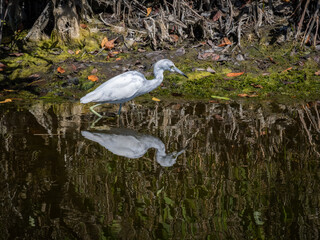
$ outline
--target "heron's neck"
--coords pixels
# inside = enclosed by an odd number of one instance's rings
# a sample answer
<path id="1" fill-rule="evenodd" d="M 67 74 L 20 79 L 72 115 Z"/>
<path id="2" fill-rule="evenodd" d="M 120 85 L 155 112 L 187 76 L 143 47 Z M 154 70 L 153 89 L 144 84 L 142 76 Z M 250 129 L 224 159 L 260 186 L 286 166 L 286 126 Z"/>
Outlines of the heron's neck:
<path id="1" fill-rule="evenodd" d="M 149 92 L 156 88 L 162 83 L 163 79 L 163 73 L 164 71 L 162 69 L 158 70 L 155 69 L 154 73 L 155 77 L 156 78 L 152 80 L 148 80 L 146 83 L 146 86 L 145 86 L 148 92 Z"/>
<path id="2" fill-rule="evenodd" d="M 164 70 L 162 69 L 155 68 L 154 70 L 154 74 L 155 78 L 154 80 L 156 80 L 160 81 L 160 84 L 163 80 L 163 74 Z"/>

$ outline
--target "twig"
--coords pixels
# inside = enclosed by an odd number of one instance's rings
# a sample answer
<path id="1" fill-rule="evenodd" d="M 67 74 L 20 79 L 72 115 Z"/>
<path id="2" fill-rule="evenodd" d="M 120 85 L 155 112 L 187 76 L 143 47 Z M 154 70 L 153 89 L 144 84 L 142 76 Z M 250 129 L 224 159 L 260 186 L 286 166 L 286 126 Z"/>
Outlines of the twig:
<path id="1" fill-rule="evenodd" d="M 310 0 L 307 0 L 306 5 L 305 3 L 305 7 L 300 20 L 298 26 L 297 32 L 295 38 L 296 39 L 298 38 L 301 32 L 301 30 L 304 19 L 306 12 L 307 9 L 310 2 Z"/>
<path id="2" fill-rule="evenodd" d="M 102 17 L 102 13 L 100 13 L 99 16 L 101 20 L 105 25 L 116 28 L 123 29 L 127 29 L 127 30 L 143 34 L 147 34 L 147 32 L 133 29 L 129 28 L 126 28 L 114 25 L 106 22 Z"/>
<path id="3" fill-rule="evenodd" d="M 201 19 L 205 19 L 200 15 L 186 3 L 183 1 L 181 3 L 188 8 L 189 8 L 189 10 L 195 14 L 195 15 Z"/>
<path id="4" fill-rule="evenodd" d="M 319 16 L 317 16 L 316 25 L 316 32 L 315 32 L 313 44 L 315 48 L 316 47 L 317 35 L 318 35 L 319 23 Z"/>

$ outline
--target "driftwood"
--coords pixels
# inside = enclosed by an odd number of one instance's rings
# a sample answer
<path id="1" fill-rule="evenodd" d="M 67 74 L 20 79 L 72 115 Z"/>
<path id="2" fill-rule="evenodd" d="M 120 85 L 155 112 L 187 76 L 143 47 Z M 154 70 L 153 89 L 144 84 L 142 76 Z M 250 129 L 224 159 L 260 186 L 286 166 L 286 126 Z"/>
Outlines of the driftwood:
<path id="1" fill-rule="evenodd" d="M 28 39 L 35 41 L 41 39 L 43 29 L 45 28 L 48 23 L 50 15 L 50 13 L 52 10 L 52 4 L 50 1 L 46 6 L 45 8 L 34 24 L 33 26 L 24 39 L 25 40 L 30 40 Z"/>

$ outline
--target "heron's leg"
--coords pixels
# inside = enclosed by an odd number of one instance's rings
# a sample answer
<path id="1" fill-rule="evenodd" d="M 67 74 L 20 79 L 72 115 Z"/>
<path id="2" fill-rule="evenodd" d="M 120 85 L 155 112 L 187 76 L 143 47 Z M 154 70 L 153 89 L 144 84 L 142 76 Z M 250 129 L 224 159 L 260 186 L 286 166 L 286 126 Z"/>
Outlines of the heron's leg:
<path id="1" fill-rule="evenodd" d="M 119 116 L 121 113 L 122 103 L 120 103 L 118 114 Z"/>
<path id="2" fill-rule="evenodd" d="M 90 126 L 90 128 L 94 129 L 95 128 L 95 124 L 99 121 L 101 121 L 99 120 L 103 117 L 98 117 Z"/>
<path id="3" fill-rule="evenodd" d="M 94 105 L 90 107 L 90 111 L 92 112 L 100 118 L 103 116 L 101 115 L 94 110 L 94 108 L 102 104 L 97 104 L 95 105 Z"/>

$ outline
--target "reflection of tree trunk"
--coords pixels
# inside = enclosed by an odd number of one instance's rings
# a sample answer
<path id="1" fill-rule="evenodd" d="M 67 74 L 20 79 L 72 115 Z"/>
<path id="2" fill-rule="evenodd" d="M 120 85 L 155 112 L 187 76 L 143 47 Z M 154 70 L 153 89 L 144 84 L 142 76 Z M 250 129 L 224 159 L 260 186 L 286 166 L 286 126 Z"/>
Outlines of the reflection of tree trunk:
<path id="1" fill-rule="evenodd" d="M 76 9 L 76 0 L 52 0 L 53 4 L 54 26 L 59 38 L 64 41 L 78 38 L 80 37 L 80 33 L 79 18 Z"/>

